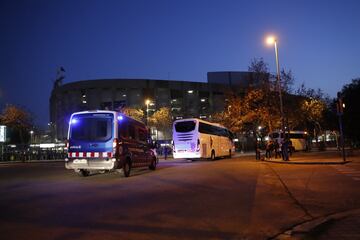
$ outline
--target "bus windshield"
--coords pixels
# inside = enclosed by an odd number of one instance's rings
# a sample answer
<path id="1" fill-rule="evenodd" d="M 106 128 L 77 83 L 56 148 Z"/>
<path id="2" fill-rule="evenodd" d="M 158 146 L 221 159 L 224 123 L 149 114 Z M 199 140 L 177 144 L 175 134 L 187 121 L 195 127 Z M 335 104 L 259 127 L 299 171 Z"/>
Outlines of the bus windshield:
<path id="1" fill-rule="evenodd" d="M 112 122 L 113 118 L 111 114 L 96 114 L 98 115 L 90 114 L 79 114 L 81 115 L 76 115 L 72 118 L 71 122 L 71 126 L 70 139 L 76 140 L 89 141 L 106 141 L 110 139 L 112 134 Z"/>
<path id="2" fill-rule="evenodd" d="M 190 132 L 194 130 L 195 130 L 196 122 L 194 121 L 181 121 L 183 122 L 178 122 L 175 124 L 175 128 L 176 132 L 184 133 L 185 132 Z"/>

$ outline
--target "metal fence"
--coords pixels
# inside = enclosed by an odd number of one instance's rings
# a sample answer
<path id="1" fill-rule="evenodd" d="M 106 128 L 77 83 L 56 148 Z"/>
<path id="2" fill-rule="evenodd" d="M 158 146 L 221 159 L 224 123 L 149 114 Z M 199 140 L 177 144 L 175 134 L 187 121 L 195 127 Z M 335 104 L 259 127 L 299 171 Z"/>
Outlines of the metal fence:
<path id="1" fill-rule="evenodd" d="M 34 160 L 60 160 L 66 158 L 67 152 L 64 147 L 42 148 L 40 146 L 20 145 L 1 145 L 0 161 L 20 161 L 24 162 Z"/>

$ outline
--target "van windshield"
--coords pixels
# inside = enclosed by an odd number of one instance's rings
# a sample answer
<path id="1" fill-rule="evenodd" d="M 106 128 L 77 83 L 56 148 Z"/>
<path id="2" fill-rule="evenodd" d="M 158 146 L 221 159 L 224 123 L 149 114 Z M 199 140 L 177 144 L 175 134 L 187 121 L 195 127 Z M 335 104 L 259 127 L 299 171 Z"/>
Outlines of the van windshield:
<path id="1" fill-rule="evenodd" d="M 175 123 L 175 128 L 176 132 L 189 132 L 195 130 L 196 121 L 195 123 L 195 121 L 181 121 L 183 122 L 179 122 Z"/>
<path id="2" fill-rule="evenodd" d="M 71 123 L 70 139 L 76 140 L 89 141 L 106 141 L 110 139 L 112 135 L 112 126 L 113 118 L 112 114 L 82 114 L 73 116 Z"/>

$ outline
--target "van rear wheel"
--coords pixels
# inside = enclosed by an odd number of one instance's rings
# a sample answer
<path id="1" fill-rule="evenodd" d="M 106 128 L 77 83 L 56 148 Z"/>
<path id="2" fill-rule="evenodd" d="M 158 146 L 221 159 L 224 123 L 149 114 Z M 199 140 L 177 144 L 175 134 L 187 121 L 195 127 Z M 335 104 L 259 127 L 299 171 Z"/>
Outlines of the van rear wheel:
<path id="1" fill-rule="evenodd" d="M 90 172 L 87 170 L 83 169 L 82 168 L 79 172 L 80 175 L 84 177 L 86 177 L 90 175 Z"/>
<path id="2" fill-rule="evenodd" d="M 155 158 L 153 158 L 150 165 L 149 166 L 150 171 L 151 170 L 155 170 L 156 168 L 157 163 L 157 159 Z"/>
<path id="3" fill-rule="evenodd" d="M 124 177 L 129 177 L 130 175 L 131 168 L 131 164 L 130 159 L 126 159 L 126 160 L 123 166 L 123 171 Z"/>

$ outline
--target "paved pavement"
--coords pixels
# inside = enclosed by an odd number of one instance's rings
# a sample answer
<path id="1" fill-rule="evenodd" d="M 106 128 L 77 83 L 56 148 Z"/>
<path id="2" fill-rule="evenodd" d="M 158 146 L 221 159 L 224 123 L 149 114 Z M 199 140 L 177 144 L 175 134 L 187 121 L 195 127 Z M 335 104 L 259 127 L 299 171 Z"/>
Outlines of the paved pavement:
<path id="1" fill-rule="evenodd" d="M 286 240 L 290 239 L 294 240 L 299 239 L 306 239 L 310 240 L 314 239 L 321 240 L 355 240 L 360 239 L 360 209 L 355 209 L 347 211 L 338 213 L 331 214 L 327 216 L 321 217 L 298 225 L 275 237 L 274 239 L 281 240 Z"/>
<path id="2" fill-rule="evenodd" d="M 352 209 L 344 212 L 339 212 L 317 218 L 297 225 L 274 237 L 273 239 L 318 239 L 322 240 L 343 239 L 360 239 L 360 209 Z M 319 152 L 302 153 L 298 152 L 293 154 L 290 158 L 290 161 L 284 161 L 275 158 L 267 159 L 263 158 L 264 163 L 265 162 L 276 164 L 330 164 L 339 165 L 338 170 L 348 174 L 350 170 L 347 163 L 360 163 L 360 152 L 354 152 L 346 157 L 346 161 L 344 161 L 341 155 L 337 151 L 331 150 L 319 154 Z M 187 161 L 185 160 L 173 159 L 172 156 L 168 156 L 166 161 L 163 156 L 159 157 L 160 162 L 181 161 Z M 256 156 L 251 152 L 249 153 L 236 153 L 234 157 L 249 156 Z M 32 161 L 35 162 L 51 162 L 44 160 L 39 161 Z M 359 177 L 360 180 L 360 175 L 353 178 Z M 52 162 L 57 160 L 51 160 Z M 341 169 L 345 167 L 347 169 Z"/>
<path id="3" fill-rule="evenodd" d="M 262 160 L 268 162 L 274 163 L 289 164 L 345 164 L 350 162 L 359 155 L 358 152 L 354 151 L 350 154 L 346 154 L 345 159 L 344 159 L 339 151 L 335 150 L 327 150 L 329 151 L 319 152 L 296 152 L 291 155 L 289 161 L 285 161 L 280 158 L 266 158 L 263 153 L 262 158 Z"/>
<path id="4" fill-rule="evenodd" d="M 349 240 L 360 239 L 360 209 L 353 209 L 343 212 L 334 213 L 327 216 L 323 216 L 295 226 L 274 238 L 279 240 L 296 239 L 304 239 L 335 240 L 341 239 L 344 240 Z M 335 150 L 329 150 L 319 156 L 315 153 L 308 153 L 307 156 L 302 153 L 295 153 L 290 159 L 290 161 L 284 161 L 281 159 L 269 158 L 271 159 L 262 159 L 266 162 L 270 162 L 276 164 L 326 164 L 339 165 L 339 167 L 335 167 L 338 171 L 351 176 L 355 180 L 360 180 L 360 173 L 353 170 L 345 164 L 352 162 L 356 163 L 360 163 L 360 153 L 357 151 L 351 152 L 351 154 L 347 154 L 345 162 L 342 156 Z M 308 156 L 315 155 L 312 157 Z"/>

